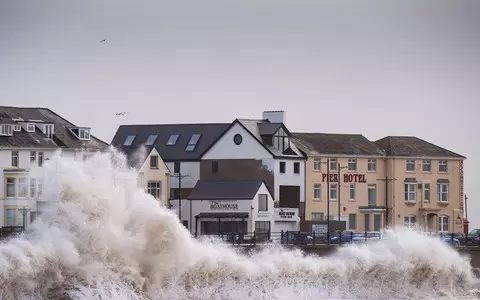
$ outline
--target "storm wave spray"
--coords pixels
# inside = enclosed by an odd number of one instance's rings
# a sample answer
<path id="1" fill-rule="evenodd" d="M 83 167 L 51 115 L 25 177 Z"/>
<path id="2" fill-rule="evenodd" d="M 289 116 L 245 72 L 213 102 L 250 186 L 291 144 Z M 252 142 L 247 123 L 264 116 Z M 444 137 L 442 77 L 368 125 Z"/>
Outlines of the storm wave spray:
<path id="1" fill-rule="evenodd" d="M 44 179 L 44 197 L 50 204 L 40 218 L 30 226 L 27 234 L 0 244 L 0 295 L 5 299 L 262 299 L 439 299 L 443 298 L 464 299 L 476 297 L 478 281 L 474 276 L 468 259 L 440 241 L 424 237 L 414 232 L 392 232 L 382 241 L 366 245 L 343 247 L 329 257 L 304 256 L 300 251 L 292 251 L 273 245 L 251 255 L 239 254 L 235 248 L 210 240 L 193 239 L 174 213 L 137 186 L 136 171 L 128 167 L 125 157 L 117 152 L 97 154 L 83 162 L 56 155 L 41 168 L 32 170 L 32 176 Z"/>

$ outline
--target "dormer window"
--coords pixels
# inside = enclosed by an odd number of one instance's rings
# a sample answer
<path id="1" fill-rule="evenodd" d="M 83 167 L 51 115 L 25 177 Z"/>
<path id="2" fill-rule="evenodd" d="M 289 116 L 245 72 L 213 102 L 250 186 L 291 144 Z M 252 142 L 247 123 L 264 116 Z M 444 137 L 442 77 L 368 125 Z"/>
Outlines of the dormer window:
<path id="1" fill-rule="evenodd" d="M 27 123 L 27 124 L 26 128 L 27 132 L 35 132 L 35 124 L 33 123 Z"/>
<path id="2" fill-rule="evenodd" d="M 0 127 L 0 135 L 5 136 L 12 136 L 13 134 L 12 125 L 10 124 L 1 124 Z"/>
<path id="3" fill-rule="evenodd" d="M 13 131 L 18 132 L 22 131 L 21 130 L 21 125 L 13 125 Z"/>
<path id="4" fill-rule="evenodd" d="M 189 152 L 194 151 L 195 148 L 201 136 L 201 134 L 193 134 L 190 139 L 187 146 L 186 145 L 185 151 Z"/>
<path id="5" fill-rule="evenodd" d="M 281 128 L 274 134 L 273 139 L 273 146 L 279 150 L 283 152 L 290 148 L 290 141 L 289 137 L 285 131 Z"/>
<path id="6" fill-rule="evenodd" d="M 69 128 L 69 129 L 78 139 L 83 140 L 90 140 L 90 128 L 84 128 L 81 127 L 77 128 Z"/>
<path id="7" fill-rule="evenodd" d="M 43 130 L 42 130 L 46 136 L 47 135 L 50 138 L 52 138 L 54 133 L 54 124 L 44 124 L 43 126 Z"/>

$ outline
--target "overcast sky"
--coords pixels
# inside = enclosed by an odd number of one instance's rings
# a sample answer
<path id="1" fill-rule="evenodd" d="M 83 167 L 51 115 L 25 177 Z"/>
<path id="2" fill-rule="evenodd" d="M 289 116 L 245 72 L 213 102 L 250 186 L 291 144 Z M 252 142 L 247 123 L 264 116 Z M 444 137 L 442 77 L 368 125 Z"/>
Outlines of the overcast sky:
<path id="1" fill-rule="evenodd" d="M 373 140 L 389 135 L 415 135 L 468 157 L 465 168 L 465 191 L 469 197 L 469 218 L 480 228 L 480 173 L 479 111 L 480 81 L 480 1 L 442 0 L 393 1 L 251 0 L 194 1 L 46 0 L 0 0 L 0 105 L 49 107 L 77 125 L 92 127 L 93 134 L 109 142 L 120 123 L 230 122 L 235 118 L 259 118 L 263 110 L 285 110 L 290 131 L 361 133 Z M 130 112 L 122 118 L 114 115 L 119 111 Z"/>

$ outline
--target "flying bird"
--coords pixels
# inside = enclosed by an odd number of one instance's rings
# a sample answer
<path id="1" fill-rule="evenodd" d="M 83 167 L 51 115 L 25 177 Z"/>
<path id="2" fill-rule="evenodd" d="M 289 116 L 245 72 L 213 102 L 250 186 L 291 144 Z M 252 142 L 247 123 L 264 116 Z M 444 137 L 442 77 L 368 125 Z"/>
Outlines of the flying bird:
<path id="1" fill-rule="evenodd" d="M 106 39 L 104 39 L 99 42 L 106 42 Z"/>
<path id="2" fill-rule="evenodd" d="M 116 115 L 123 115 L 127 114 L 127 112 L 117 112 Z"/>

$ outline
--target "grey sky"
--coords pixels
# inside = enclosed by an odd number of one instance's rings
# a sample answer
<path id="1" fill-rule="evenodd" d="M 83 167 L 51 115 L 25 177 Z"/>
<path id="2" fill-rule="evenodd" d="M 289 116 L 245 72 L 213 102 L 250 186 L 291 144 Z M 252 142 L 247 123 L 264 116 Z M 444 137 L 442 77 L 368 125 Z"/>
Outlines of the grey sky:
<path id="1" fill-rule="evenodd" d="M 0 105 L 47 106 L 78 125 L 93 127 L 93 133 L 109 143 L 119 123 L 228 122 L 237 117 L 259 117 L 264 109 L 284 109 L 287 113 L 287 125 L 293 131 L 306 131 L 362 133 L 371 140 L 387 135 L 415 135 L 468 157 L 465 168 L 465 191 L 469 196 L 469 218 L 480 215 L 480 188 L 476 183 L 480 178 L 480 144 L 478 140 L 480 80 L 480 1 L 339 1 L 272 0 L 222 1 L 129 1 L 97 0 L 67 1 L 1 0 L 0 5 Z M 115 117 L 116 111 L 129 111 L 126 117 Z M 480 226 L 480 217 L 473 225 Z M 98 42 L 107 37 L 106 43 Z"/>

